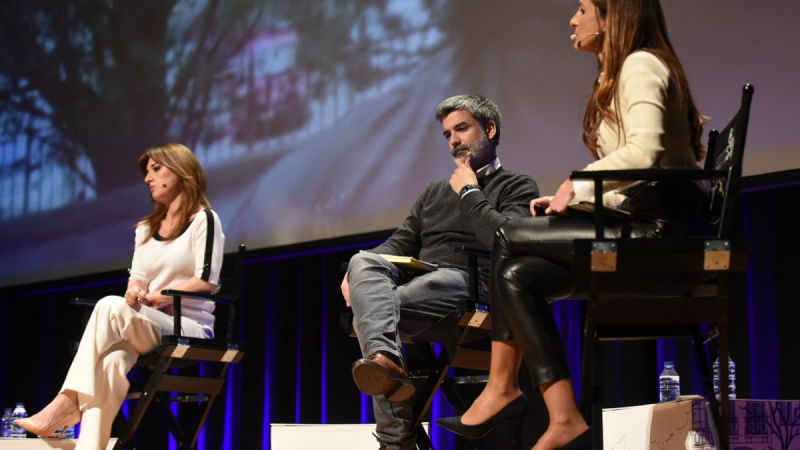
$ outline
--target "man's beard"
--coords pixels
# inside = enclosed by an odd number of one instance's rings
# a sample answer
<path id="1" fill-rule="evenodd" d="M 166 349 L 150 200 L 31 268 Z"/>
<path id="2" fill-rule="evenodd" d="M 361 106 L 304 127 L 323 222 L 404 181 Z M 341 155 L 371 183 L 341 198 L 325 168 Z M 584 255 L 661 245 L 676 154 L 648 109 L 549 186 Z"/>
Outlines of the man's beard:
<path id="1" fill-rule="evenodd" d="M 451 154 L 454 159 L 458 158 L 464 160 L 469 157 L 473 160 L 481 161 L 485 156 L 488 151 L 491 144 L 485 131 L 481 130 L 481 132 L 474 142 L 471 145 L 463 143 L 459 145 L 452 150 Z M 458 154 L 463 151 L 465 151 L 469 153 Z"/>

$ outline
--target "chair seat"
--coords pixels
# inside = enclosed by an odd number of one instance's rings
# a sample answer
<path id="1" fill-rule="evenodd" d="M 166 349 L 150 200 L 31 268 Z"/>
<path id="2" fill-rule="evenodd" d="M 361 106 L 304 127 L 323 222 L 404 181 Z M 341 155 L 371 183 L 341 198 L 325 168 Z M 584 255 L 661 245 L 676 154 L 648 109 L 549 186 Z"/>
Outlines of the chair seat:
<path id="1" fill-rule="evenodd" d="M 703 238 L 658 238 L 654 239 L 629 239 L 607 240 L 616 244 L 616 272 L 634 274 L 669 274 L 714 272 L 705 268 L 706 245 L 711 239 Z M 574 241 L 573 248 L 573 272 L 578 273 L 592 272 L 592 246 L 599 240 L 593 239 L 579 239 Z M 747 271 L 747 244 L 742 241 L 730 241 L 730 254 L 729 271 Z"/>
<path id="2" fill-rule="evenodd" d="M 148 353 L 141 355 L 135 366 L 153 368 L 162 356 L 178 359 L 170 364 L 172 368 L 185 368 L 202 361 L 215 362 L 231 362 L 238 363 L 245 354 L 245 344 L 241 342 L 232 342 L 208 339 L 179 337 L 170 335 L 162 337 L 162 343 Z"/>

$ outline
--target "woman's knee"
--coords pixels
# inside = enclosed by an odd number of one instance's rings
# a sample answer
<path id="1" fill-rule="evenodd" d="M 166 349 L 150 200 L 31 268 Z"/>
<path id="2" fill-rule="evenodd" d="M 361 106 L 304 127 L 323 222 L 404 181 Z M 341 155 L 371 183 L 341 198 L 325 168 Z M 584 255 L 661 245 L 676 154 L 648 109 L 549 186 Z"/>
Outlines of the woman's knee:
<path id="1" fill-rule="evenodd" d="M 520 256 L 509 260 L 502 266 L 499 275 L 501 284 L 506 292 L 511 290 L 518 291 L 524 291 L 537 298 L 549 299 L 562 298 L 572 292 L 575 282 L 575 278 L 571 271 L 545 258 L 536 256 Z M 503 295 L 502 300 L 511 300 L 517 296 Z"/>
<path id="2" fill-rule="evenodd" d="M 123 310 L 123 308 L 130 308 L 130 305 L 128 305 L 123 297 L 117 296 L 107 296 L 102 298 L 96 303 L 95 307 L 95 311 L 107 311 L 111 313 L 117 312 Z"/>
<path id="3" fill-rule="evenodd" d="M 519 257 L 508 260 L 502 267 L 499 274 L 502 283 L 516 289 L 532 290 L 535 286 L 534 280 L 536 276 L 538 263 L 540 258 L 532 257 Z"/>
<path id="4" fill-rule="evenodd" d="M 119 343 L 111 348 L 104 356 L 102 360 L 103 368 L 105 373 L 116 373 L 124 375 L 132 368 L 135 362 L 138 357 L 138 353 L 133 348 L 133 347 L 124 343 Z"/>
<path id="5" fill-rule="evenodd" d="M 519 244 L 526 244 L 537 239 L 538 236 L 541 232 L 544 224 L 546 229 L 546 218 L 541 218 L 530 217 L 507 221 L 496 229 L 493 247 L 493 252 L 498 253 L 502 256 L 509 257 L 518 252 L 518 248 Z M 535 232 L 531 231 L 538 230 Z"/>
<path id="6" fill-rule="evenodd" d="M 505 224 L 499 226 L 495 231 L 492 251 L 494 255 L 498 256 L 507 254 L 511 252 L 512 246 L 510 241 L 508 238 L 508 233 L 510 225 L 510 222 L 506 222 Z"/>

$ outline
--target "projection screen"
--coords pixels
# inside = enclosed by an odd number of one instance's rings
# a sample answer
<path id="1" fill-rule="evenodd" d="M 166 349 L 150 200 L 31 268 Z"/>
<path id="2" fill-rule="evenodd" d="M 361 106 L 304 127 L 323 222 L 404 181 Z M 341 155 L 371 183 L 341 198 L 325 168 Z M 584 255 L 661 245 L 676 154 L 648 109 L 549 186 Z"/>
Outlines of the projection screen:
<path id="1" fill-rule="evenodd" d="M 179 141 L 193 148 L 208 174 L 210 201 L 222 219 L 229 252 L 240 242 L 255 249 L 397 227 L 429 181 L 449 177 L 454 167 L 433 114 L 438 101 L 456 93 L 479 93 L 495 100 L 503 113 L 500 159 L 507 169 L 533 175 L 544 193 L 552 193 L 570 171 L 584 167 L 592 159 L 579 140 L 583 108 L 597 68 L 592 54 L 573 51 L 568 21 L 577 8 L 577 0 L 347 0 L 325 1 L 279 0 L 139 0 L 132 2 L 102 0 L 5 0 L 0 9 L 0 287 L 122 268 L 131 262 L 134 224 L 153 208 L 136 162 L 148 146 Z M 736 0 L 662 0 L 672 39 L 683 62 L 699 109 L 712 118 L 708 126 L 722 126 L 737 108 L 744 82 L 756 87 L 745 166 L 746 175 L 800 168 L 800 133 L 792 115 L 800 101 L 795 18 L 800 16 L 799 2 Z"/>

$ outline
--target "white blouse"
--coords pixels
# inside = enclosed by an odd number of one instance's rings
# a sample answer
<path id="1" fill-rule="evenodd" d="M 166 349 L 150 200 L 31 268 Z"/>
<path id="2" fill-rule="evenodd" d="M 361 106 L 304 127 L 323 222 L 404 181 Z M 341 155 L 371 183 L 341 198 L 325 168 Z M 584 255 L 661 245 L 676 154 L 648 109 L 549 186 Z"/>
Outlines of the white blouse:
<path id="1" fill-rule="evenodd" d="M 623 63 L 618 86 L 619 92 L 619 114 L 621 121 L 620 134 L 616 124 L 601 123 L 598 129 L 598 160 L 588 165 L 584 170 L 614 170 L 676 167 L 687 168 L 697 168 L 688 118 L 688 106 L 675 83 L 671 80 L 668 68 L 657 56 L 646 51 L 637 51 L 628 56 Z M 593 182 L 581 180 L 573 184 L 576 195 L 575 200 L 593 200 Z M 604 203 L 614 205 L 622 199 L 613 192 L 606 192 Z M 605 189 L 619 187 L 620 183 L 607 183 Z M 612 101 L 611 108 L 613 112 L 617 110 L 616 102 Z"/>
<path id="2" fill-rule="evenodd" d="M 140 223 L 135 232 L 135 248 L 130 273 L 130 279 L 144 282 L 150 292 L 156 292 L 179 284 L 195 276 L 213 284 L 218 284 L 223 259 L 225 238 L 219 217 L 213 210 L 206 210 L 198 213 L 179 237 L 171 241 L 165 241 L 159 234 L 144 243 L 149 230 L 149 225 Z M 208 300 L 182 299 L 182 316 L 192 319 L 213 331 L 214 317 L 214 303 Z M 172 302 L 167 302 L 156 307 L 172 314 Z M 213 219 L 213 223 L 209 223 L 208 217 Z"/>

